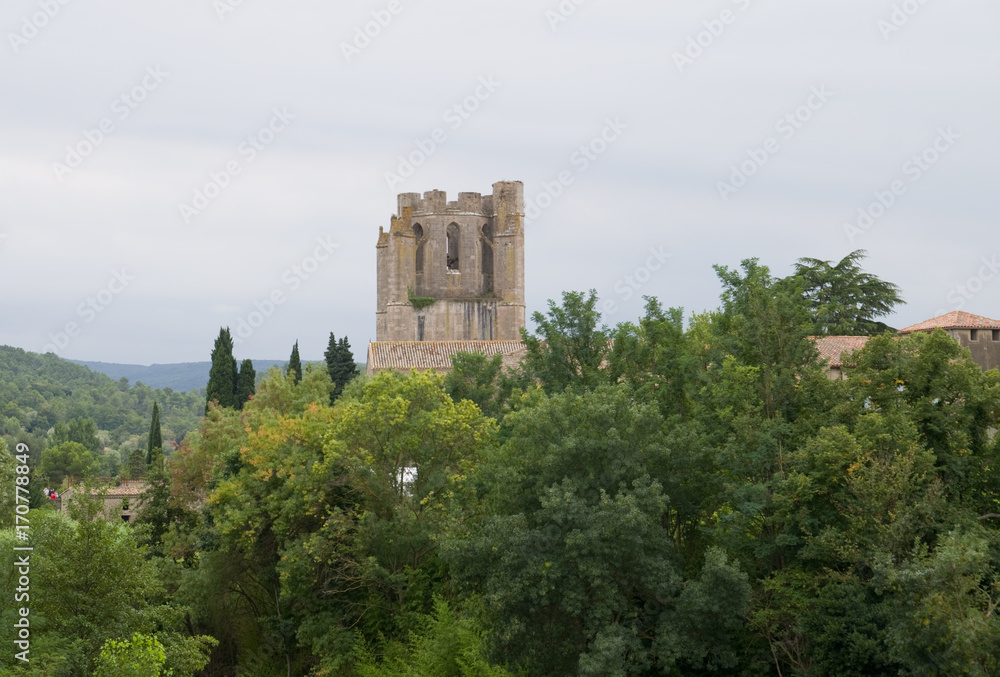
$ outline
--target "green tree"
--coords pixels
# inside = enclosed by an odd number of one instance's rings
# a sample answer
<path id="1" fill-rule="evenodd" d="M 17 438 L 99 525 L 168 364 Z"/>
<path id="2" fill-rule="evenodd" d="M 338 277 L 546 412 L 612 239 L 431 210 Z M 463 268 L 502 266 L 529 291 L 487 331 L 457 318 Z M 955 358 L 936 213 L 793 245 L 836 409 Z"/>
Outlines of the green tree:
<path id="1" fill-rule="evenodd" d="M 932 554 L 925 545 L 919 548 L 915 559 L 900 569 L 880 566 L 880 583 L 898 590 L 890 631 L 892 654 L 909 667 L 911 674 L 929 674 L 950 677 L 964 676 L 985 677 L 1000 674 L 1000 620 L 996 615 L 1000 585 L 996 547 L 996 534 L 975 526 L 970 531 L 958 530 L 945 534 Z"/>
<path id="2" fill-rule="evenodd" d="M 595 290 L 591 290 L 587 296 L 580 292 L 563 292 L 561 307 L 550 299 L 546 316 L 536 311 L 531 318 L 537 324 L 534 337 L 525 328 L 520 329 L 526 348 L 524 363 L 525 371 L 532 377 L 538 379 L 547 392 L 558 392 L 568 387 L 592 388 L 607 380 L 602 373 L 602 365 L 608 350 L 608 331 L 604 326 L 598 326 L 600 315 L 596 308 L 598 298 Z"/>
<path id="3" fill-rule="evenodd" d="M 150 546 L 151 550 L 159 556 L 168 556 L 163 543 L 164 537 L 172 527 L 192 527 L 194 516 L 172 493 L 172 477 L 168 462 L 159 450 L 154 450 L 152 462 L 145 471 L 146 488 L 139 500 L 134 523 L 148 526 L 148 530 L 141 532 L 140 540 Z"/>
<path id="4" fill-rule="evenodd" d="M 145 477 L 147 470 L 150 466 L 146 461 L 146 453 L 142 448 L 138 448 L 130 452 L 122 469 L 122 473 L 129 479 L 139 479 Z"/>
<path id="5" fill-rule="evenodd" d="M 18 491 L 14 488 L 18 476 L 16 470 L 18 463 L 8 448 L 5 440 L 0 437 L 0 482 L 9 489 L 0 494 L 0 529 L 12 528 L 15 524 L 16 495 Z"/>
<path id="6" fill-rule="evenodd" d="M 814 343 L 807 339 L 811 329 L 809 316 L 798 300 L 802 291 L 796 278 L 779 280 L 772 277 L 768 268 L 752 258 L 741 262 L 742 272 L 722 266 L 714 266 L 723 288 L 721 310 L 714 319 L 717 359 L 717 365 L 722 363 L 724 356 L 732 355 L 740 366 L 755 369 L 754 388 L 764 408 L 763 413 L 769 420 L 781 416 L 787 420 L 795 420 L 801 376 L 806 372 L 817 374 L 818 356 Z"/>
<path id="7" fill-rule="evenodd" d="M 492 641 L 500 648 L 499 658 L 527 668 L 530 674 L 624 675 L 687 673 L 734 668 L 738 661 L 738 639 L 750 590 L 746 575 L 719 549 L 709 548 L 685 561 L 666 528 L 670 507 L 669 491 L 660 480 L 674 482 L 671 445 L 656 404 L 635 402 L 628 387 L 619 384 L 577 394 L 571 391 L 547 397 L 538 390 L 524 397 L 505 419 L 507 441 L 481 465 L 473 479 L 483 497 L 486 515 L 463 525 L 450 545 L 452 568 L 466 588 L 481 594 L 489 616 Z"/>
<path id="8" fill-rule="evenodd" d="M 102 447 L 98 435 L 98 429 L 92 418 L 80 417 L 71 420 L 67 423 L 56 423 L 52 435 L 49 441 L 50 446 L 55 446 L 71 441 L 81 444 L 93 454 L 100 454 Z"/>
<path id="9" fill-rule="evenodd" d="M 121 458 L 119 452 L 115 451 L 110 451 L 101 455 L 97 460 L 97 464 L 96 472 L 99 476 L 104 477 L 111 478 L 119 476 L 121 469 Z"/>
<path id="10" fill-rule="evenodd" d="M 846 421 L 854 421 L 874 413 L 904 417 L 914 425 L 921 445 L 933 454 L 938 474 L 952 501 L 962 504 L 977 515 L 1000 512 L 1000 466 L 997 462 L 998 440 L 994 432 L 1000 425 L 1000 374 L 995 370 L 985 372 L 972 360 L 969 352 L 942 330 L 931 333 L 918 333 L 901 339 L 888 336 L 873 337 L 858 355 L 856 366 L 848 371 L 848 398 L 840 409 Z"/>
<path id="11" fill-rule="evenodd" d="M 501 667 L 489 665 L 483 630 L 469 617 L 458 612 L 439 596 L 435 600 L 433 614 L 420 616 L 420 630 L 411 633 L 407 641 L 392 641 L 381 649 L 381 661 L 377 658 L 374 651 L 362 644 L 358 648 L 359 661 L 356 669 L 360 677 L 424 677 L 432 675 L 436 677 L 512 677 L 511 673 Z"/>
<path id="12" fill-rule="evenodd" d="M 903 303 L 898 286 L 864 271 L 860 264 L 868 256 L 865 250 L 855 250 L 836 263 L 812 258 L 800 258 L 795 267 L 795 274 L 804 280 L 803 299 L 813 319 L 813 333 L 824 335 L 870 335 L 893 330 L 878 319 L 891 313 L 896 306 Z"/>
<path id="13" fill-rule="evenodd" d="M 302 365 L 299 354 L 298 341 L 296 341 L 293 347 L 288 364 L 287 371 L 288 375 L 292 377 L 295 384 L 298 384 L 302 379 L 303 374 Z"/>
<path id="14" fill-rule="evenodd" d="M 659 402 L 664 417 L 685 415 L 689 411 L 692 390 L 704 384 L 699 381 L 700 363 L 690 337 L 685 334 L 682 309 L 674 308 L 664 311 L 657 298 L 646 297 L 646 313 L 637 326 L 627 322 L 619 325 L 613 333 L 614 347 L 608 356 L 608 369 L 612 382 L 621 381 L 631 385 L 640 400 Z"/>
<path id="15" fill-rule="evenodd" d="M 151 422 L 148 439 L 146 458 L 146 462 L 147 466 L 152 465 L 156 456 L 161 455 L 163 446 L 158 403 L 154 401 Z"/>
<path id="16" fill-rule="evenodd" d="M 331 403 L 339 397 L 347 383 L 357 376 L 358 370 L 347 336 L 338 340 L 331 331 L 327 349 L 324 354 L 325 360 L 330 377 L 334 385 L 334 389 L 331 395 Z"/>
<path id="17" fill-rule="evenodd" d="M 245 404 L 256 393 L 256 373 L 250 359 L 245 359 L 241 364 L 237 380 L 237 390 L 236 397 L 238 408 L 242 409 Z"/>
<path id="18" fill-rule="evenodd" d="M 333 674 L 343 674 L 353 662 L 353 647 L 359 637 L 372 644 L 404 637 L 419 615 L 431 612 L 434 593 L 441 591 L 444 565 L 437 554 L 447 506 L 458 490 L 465 471 L 494 427 L 470 402 L 453 403 L 443 391 L 439 375 L 382 373 L 363 383 L 352 384 L 335 408 L 329 406 L 330 381 L 326 369 L 308 369 L 301 384 L 273 370 L 242 414 L 248 435 L 231 464 L 224 468 L 208 501 L 215 534 L 213 551 L 200 554 L 207 566 L 200 586 L 226 580 L 226 606 L 232 610 L 227 622 L 295 674 L 311 663 Z M 230 629 L 222 639 L 224 645 L 238 644 Z"/>
<path id="19" fill-rule="evenodd" d="M 130 639 L 124 640 L 111 639 L 105 643 L 96 661 L 94 677 L 161 677 L 166 659 L 166 654 L 162 644 L 153 636 L 136 633 Z"/>
<path id="20" fill-rule="evenodd" d="M 229 328 L 220 329 L 220 336 L 216 339 L 211 359 L 211 365 L 207 390 L 207 403 L 216 401 L 220 407 L 238 408 L 236 395 L 238 374 L 236 361 L 233 355 L 233 342 Z"/>
<path id="21" fill-rule="evenodd" d="M 43 453 L 40 468 L 41 473 L 46 476 L 51 484 L 58 486 L 68 477 L 82 478 L 88 477 L 95 468 L 96 462 L 92 454 L 83 445 L 76 442 L 65 442 L 56 446 L 47 448 Z"/>
<path id="22" fill-rule="evenodd" d="M 31 595 L 32 663 L 44 676 L 90 677 L 102 648 L 110 640 L 119 640 L 137 633 L 156 637 L 166 649 L 166 667 L 192 665 L 192 654 L 200 656 L 199 670 L 207 661 L 207 651 L 213 643 L 210 637 L 190 637 L 183 629 L 185 610 L 164 599 L 155 566 L 135 539 L 135 530 L 119 520 L 105 519 L 103 497 L 82 487 L 69 499 L 68 511 L 36 511 L 31 514 L 32 541 L 46 544 L 31 555 L 32 592 L 44 590 L 45 594 Z M 0 581 L 4 598 L 13 598 L 13 583 L 3 576 Z M 0 630 L 5 643 L 10 645 L 8 624 Z M 177 677 L 192 677 L 195 670 L 175 671 Z"/>
<path id="23" fill-rule="evenodd" d="M 466 399 L 475 403 L 485 415 L 498 419 L 502 417 L 504 409 L 515 391 L 528 388 L 528 381 L 521 370 L 504 370 L 502 366 L 502 355 L 498 354 L 490 358 L 480 353 L 471 353 L 459 352 L 452 357 L 452 369 L 444 376 L 444 388 L 451 398 L 456 401 Z"/>
<path id="24" fill-rule="evenodd" d="M 297 383 L 292 373 L 284 374 L 276 367 L 272 367 L 262 381 L 253 399 L 244 407 L 244 411 L 270 411 L 282 415 L 302 414 L 310 405 L 320 402 L 328 403 L 332 385 L 326 370 L 307 365 L 304 375 Z"/>
<path id="25" fill-rule="evenodd" d="M 299 384 L 276 368 L 271 369 L 240 414 L 212 407 L 202 430 L 185 443 L 175 466 L 181 496 L 156 498 L 156 484 L 148 512 L 140 516 L 165 534 L 159 549 L 198 563 L 197 572 L 181 578 L 176 598 L 191 605 L 199 630 L 219 638 L 221 655 L 237 657 L 242 666 L 258 662 L 269 670 L 305 674 L 305 656 L 296 637 L 295 609 L 307 601 L 284 593 L 278 569 L 283 545 L 308 525 L 324 522 L 316 513 L 318 497 L 338 490 L 343 481 L 332 480 L 329 487 L 318 487 L 310 482 L 330 424 L 329 396 L 331 385 L 327 371 L 309 366 Z M 199 487 L 209 492 L 205 529 L 190 532 L 190 513 L 181 502 L 184 493 L 197 502 Z M 307 482 L 308 491 L 300 491 L 298 482 Z M 289 476 L 298 480 L 291 486 Z"/>

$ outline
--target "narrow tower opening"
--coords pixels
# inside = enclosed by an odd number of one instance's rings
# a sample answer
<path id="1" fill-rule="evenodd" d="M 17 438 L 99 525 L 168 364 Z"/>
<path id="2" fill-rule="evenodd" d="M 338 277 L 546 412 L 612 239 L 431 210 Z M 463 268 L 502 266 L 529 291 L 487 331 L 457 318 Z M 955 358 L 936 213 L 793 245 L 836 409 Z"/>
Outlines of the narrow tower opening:
<path id="1" fill-rule="evenodd" d="M 453 223 L 448 226 L 447 231 L 446 265 L 448 270 L 459 271 L 459 254 L 460 236 L 458 224 Z"/>
<path id="2" fill-rule="evenodd" d="M 424 261 L 424 246 L 423 238 L 424 236 L 422 226 L 419 224 L 413 224 L 413 232 L 416 239 L 415 272 L 419 275 L 423 273 Z"/>
<path id="3" fill-rule="evenodd" d="M 494 272 L 493 231 L 492 225 L 488 221 L 482 228 L 483 239 L 481 244 L 482 254 L 481 268 L 482 272 L 482 292 L 484 296 L 494 295 Z"/>

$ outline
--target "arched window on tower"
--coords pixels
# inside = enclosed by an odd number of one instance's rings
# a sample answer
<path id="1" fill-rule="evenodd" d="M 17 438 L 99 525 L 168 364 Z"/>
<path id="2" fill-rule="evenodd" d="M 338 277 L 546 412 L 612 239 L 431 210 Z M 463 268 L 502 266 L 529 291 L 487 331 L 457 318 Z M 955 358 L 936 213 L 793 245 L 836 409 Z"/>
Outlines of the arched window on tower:
<path id="1" fill-rule="evenodd" d="M 447 232 L 446 267 L 449 270 L 459 271 L 460 234 L 458 225 L 454 223 L 448 225 Z"/>
<path id="2" fill-rule="evenodd" d="M 421 224 L 413 224 L 413 232 L 416 239 L 415 270 L 416 274 L 419 275 L 423 273 L 424 259 L 424 244 L 423 240 L 424 236 L 423 230 Z"/>
<path id="3" fill-rule="evenodd" d="M 487 296 L 494 294 L 494 272 L 493 231 L 491 223 L 486 223 L 482 228 L 481 257 L 482 283 L 482 293 Z"/>

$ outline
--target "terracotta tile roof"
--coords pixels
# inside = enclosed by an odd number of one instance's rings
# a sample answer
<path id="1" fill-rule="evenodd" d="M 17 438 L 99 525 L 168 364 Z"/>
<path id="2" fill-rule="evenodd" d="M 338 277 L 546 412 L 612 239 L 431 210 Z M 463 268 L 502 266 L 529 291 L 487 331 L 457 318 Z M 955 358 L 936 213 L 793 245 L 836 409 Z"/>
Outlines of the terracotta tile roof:
<path id="1" fill-rule="evenodd" d="M 962 311 L 954 311 L 899 330 L 901 334 L 905 334 L 920 331 L 930 331 L 936 328 L 971 328 L 1000 329 L 1000 321 Z"/>
<path id="2" fill-rule="evenodd" d="M 869 339 L 869 336 L 827 336 L 819 337 L 812 337 L 820 354 L 820 358 L 828 360 L 828 367 L 842 368 L 842 356 L 864 347 Z"/>
<path id="3" fill-rule="evenodd" d="M 121 480 L 121 486 L 106 485 L 107 491 L 107 498 L 119 498 L 127 496 L 138 496 L 145 492 L 148 486 L 144 480 Z M 82 484 L 68 488 L 61 496 L 67 497 L 82 488 Z M 89 493 L 95 494 L 103 490 L 106 487 L 93 487 Z"/>
<path id="4" fill-rule="evenodd" d="M 512 366 L 518 362 L 525 349 L 523 341 L 427 341 L 423 342 L 373 342 L 369 344 L 367 370 L 369 374 L 386 369 L 407 370 L 411 369 L 447 371 L 452 368 L 451 359 L 458 352 L 480 353 L 491 357 L 497 354 L 504 354 L 504 365 Z"/>

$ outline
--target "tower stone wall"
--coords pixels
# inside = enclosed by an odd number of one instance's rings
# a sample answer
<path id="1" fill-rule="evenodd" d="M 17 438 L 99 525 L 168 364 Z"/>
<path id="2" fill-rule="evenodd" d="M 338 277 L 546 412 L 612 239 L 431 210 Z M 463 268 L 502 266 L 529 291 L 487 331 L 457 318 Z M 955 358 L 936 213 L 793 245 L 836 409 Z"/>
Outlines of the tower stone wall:
<path id="1" fill-rule="evenodd" d="M 493 194 L 459 193 L 457 201 L 448 201 L 444 191 L 399 194 L 397 213 L 391 219 L 388 233 L 381 228 L 377 245 L 378 290 L 376 321 L 376 341 L 436 341 L 517 340 L 525 323 L 524 264 L 524 209 L 523 186 L 522 182 L 498 182 L 493 185 Z"/>

